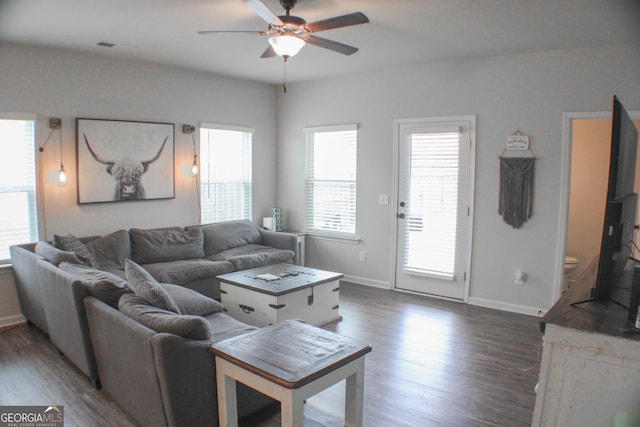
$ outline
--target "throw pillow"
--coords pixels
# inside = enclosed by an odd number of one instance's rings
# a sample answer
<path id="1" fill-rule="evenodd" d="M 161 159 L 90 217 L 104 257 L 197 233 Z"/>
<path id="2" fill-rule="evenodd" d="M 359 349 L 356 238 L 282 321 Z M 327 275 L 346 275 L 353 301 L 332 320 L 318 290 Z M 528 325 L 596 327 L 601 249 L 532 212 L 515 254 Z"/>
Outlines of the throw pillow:
<path id="1" fill-rule="evenodd" d="M 160 285 L 144 268 L 130 260 L 125 260 L 125 272 L 129 286 L 137 296 L 142 297 L 152 305 L 175 313 L 180 314 L 180 310 L 169 294 Z"/>
<path id="2" fill-rule="evenodd" d="M 93 256 L 86 246 L 76 236 L 69 234 L 63 236 L 54 234 L 53 239 L 53 245 L 57 248 L 66 251 L 71 251 L 76 253 L 82 262 L 84 264 L 92 267 L 97 268 L 98 266 L 93 257 Z"/>
<path id="3" fill-rule="evenodd" d="M 211 333 L 210 323 L 203 317 L 188 315 L 179 315 L 175 313 L 152 306 L 143 298 L 132 294 L 122 295 L 117 308 L 125 315 L 155 331 L 174 334 L 186 338 L 197 340 L 209 340 Z"/>
<path id="4" fill-rule="evenodd" d="M 49 243 L 44 241 L 41 241 L 36 244 L 35 249 L 35 253 L 41 256 L 53 264 L 57 266 L 62 262 L 66 262 L 76 264 L 82 264 L 82 261 L 75 252 L 69 251 L 64 251 L 55 247 Z"/>
<path id="5" fill-rule="evenodd" d="M 223 307 L 221 303 L 198 292 L 180 285 L 163 283 L 161 285 L 164 289 L 171 297 L 178 307 L 181 314 L 189 315 L 206 316 L 223 310 Z"/>
<path id="6" fill-rule="evenodd" d="M 67 263 L 63 261 L 59 266 L 60 269 L 69 273 L 79 276 L 86 284 L 91 295 L 115 308 L 118 308 L 118 302 L 121 296 L 127 293 L 132 293 L 132 291 L 128 286 L 126 281 L 114 274 L 107 272 L 95 269 L 85 265 Z"/>
<path id="7" fill-rule="evenodd" d="M 94 259 L 102 270 L 110 268 L 123 270 L 125 259 L 132 259 L 131 249 L 131 245 L 128 231 L 124 230 L 119 230 L 107 235 L 101 236 L 86 243 L 86 247 L 92 254 Z"/>

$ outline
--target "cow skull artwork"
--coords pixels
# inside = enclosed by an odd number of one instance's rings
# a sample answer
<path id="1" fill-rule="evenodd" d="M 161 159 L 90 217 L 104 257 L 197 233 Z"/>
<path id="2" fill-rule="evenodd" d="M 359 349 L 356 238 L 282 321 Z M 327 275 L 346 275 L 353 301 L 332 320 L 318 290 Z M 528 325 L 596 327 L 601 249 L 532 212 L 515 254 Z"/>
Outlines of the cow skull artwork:
<path id="1" fill-rule="evenodd" d="M 116 160 L 106 160 L 99 156 L 93 149 L 86 134 L 82 133 L 87 147 L 92 157 L 99 163 L 106 165 L 106 172 L 115 178 L 116 184 L 113 200 L 118 201 L 137 200 L 141 200 L 146 198 L 145 190 L 141 183 L 142 175 L 146 173 L 152 163 L 159 159 L 167 142 L 169 135 L 165 138 L 157 154 L 151 159 L 144 161 L 137 160 L 130 158 L 123 158 Z"/>

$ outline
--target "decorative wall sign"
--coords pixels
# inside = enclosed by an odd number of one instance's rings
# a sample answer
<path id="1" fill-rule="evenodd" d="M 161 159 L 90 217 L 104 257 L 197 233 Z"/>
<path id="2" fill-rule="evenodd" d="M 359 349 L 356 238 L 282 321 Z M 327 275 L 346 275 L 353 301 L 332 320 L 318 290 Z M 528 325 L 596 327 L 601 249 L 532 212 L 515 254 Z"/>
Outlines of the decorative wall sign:
<path id="1" fill-rule="evenodd" d="M 522 134 L 520 130 L 517 130 L 507 138 L 506 147 L 507 150 L 528 150 L 530 146 L 530 139 L 528 135 Z"/>
<path id="2" fill-rule="evenodd" d="M 530 149 L 530 138 L 518 130 L 508 137 L 506 147 L 500 156 L 500 167 L 499 200 L 498 212 L 505 222 L 515 229 L 520 228 L 531 216 L 533 211 L 535 156 Z"/>
<path id="3" fill-rule="evenodd" d="M 175 125 L 171 123 L 161 123 L 77 118 L 77 155 L 78 203 L 90 203 L 175 198 L 174 172 L 174 139 Z"/>

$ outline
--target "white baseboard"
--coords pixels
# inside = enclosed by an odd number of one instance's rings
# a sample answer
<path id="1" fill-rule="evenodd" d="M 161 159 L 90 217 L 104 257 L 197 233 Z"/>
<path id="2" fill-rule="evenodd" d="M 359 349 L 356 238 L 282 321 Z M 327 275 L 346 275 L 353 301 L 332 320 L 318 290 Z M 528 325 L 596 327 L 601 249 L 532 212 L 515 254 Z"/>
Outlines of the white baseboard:
<path id="1" fill-rule="evenodd" d="M 470 297 L 468 300 L 468 304 L 515 313 L 539 317 L 545 316 L 546 310 L 534 307 L 513 304 L 497 301 L 480 298 Z M 392 289 L 391 283 L 382 281 L 374 280 L 357 276 L 345 275 L 342 280 L 353 283 L 387 290 Z M 429 297 L 441 298 L 436 296 L 423 294 L 424 296 Z M 414 293 L 417 295 L 423 295 L 419 293 Z"/>
<path id="2" fill-rule="evenodd" d="M 519 305 L 502 302 L 480 298 L 470 297 L 468 300 L 468 304 L 510 312 L 539 317 L 543 317 L 546 312 L 547 311 L 539 308 Z"/>
<path id="3" fill-rule="evenodd" d="M 26 318 L 21 314 L 17 314 L 19 315 L 8 316 L 0 318 L 0 328 L 9 327 L 7 326 L 12 326 L 26 322 Z"/>
<path id="4" fill-rule="evenodd" d="M 377 288 L 386 289 L 391 289 L 391 283 L 382 281 L 374 280 L 367 278 L 359 277 L 357 276 L 345 275 L 342 280 L 353 283 Z"/>

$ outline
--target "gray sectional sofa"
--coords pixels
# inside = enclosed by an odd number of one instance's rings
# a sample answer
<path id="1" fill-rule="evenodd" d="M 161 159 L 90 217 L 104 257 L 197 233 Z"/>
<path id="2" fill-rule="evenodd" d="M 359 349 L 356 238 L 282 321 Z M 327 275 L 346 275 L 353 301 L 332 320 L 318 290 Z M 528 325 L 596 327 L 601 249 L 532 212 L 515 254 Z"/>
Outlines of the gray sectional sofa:
<path id="1" fill-rule="evenodd" d="M 209 423 L 187 423 L 195 413 L 200 421 L 211 416 L 211 408 L 216 409 L 214 360 L 207 350 L 212 341 L 251 329 L 222 313 L 211 314 L 211 329 L 217 332 L 203 340 L 155 329 L 119 312 L 118 303 L 122 295 L 132 293 L 127 286 L 125 267 L 126 260 L 133 260 L 159 282 L 173 284 L 193 294 L 219 299 L 220 290 L 216 275 L 260 266 L 294 261 L 297 249 L 296 235 L 262 230 L 249 221 L 230 221 L 220 223 L 183 227 L 120 230 L 108 235 L 79 238 L 72 236 L 54 236 L 54 241 L 11 246 L 11 255 L 17 291 L 23 313 L 27 319 L 48 334 L 53 344 L 99 387 L 105 383 L 105 391 L 120 405 L 143 425 L 217 425 L 217 416 Z M 104 362 L 125 356 L 130 357 L 136 352 L 135 377 L 123 374 L 124 366 Z M 266 400 L 253 397 L 245 412 L 264 406 Z M 141 387 L 129 398 L 130 390 L 129 378 Z M 199 398 L 192 402 L 189 387 L 197 391 Z M 244 389 L 243 393 L 256 393 Z"/>

